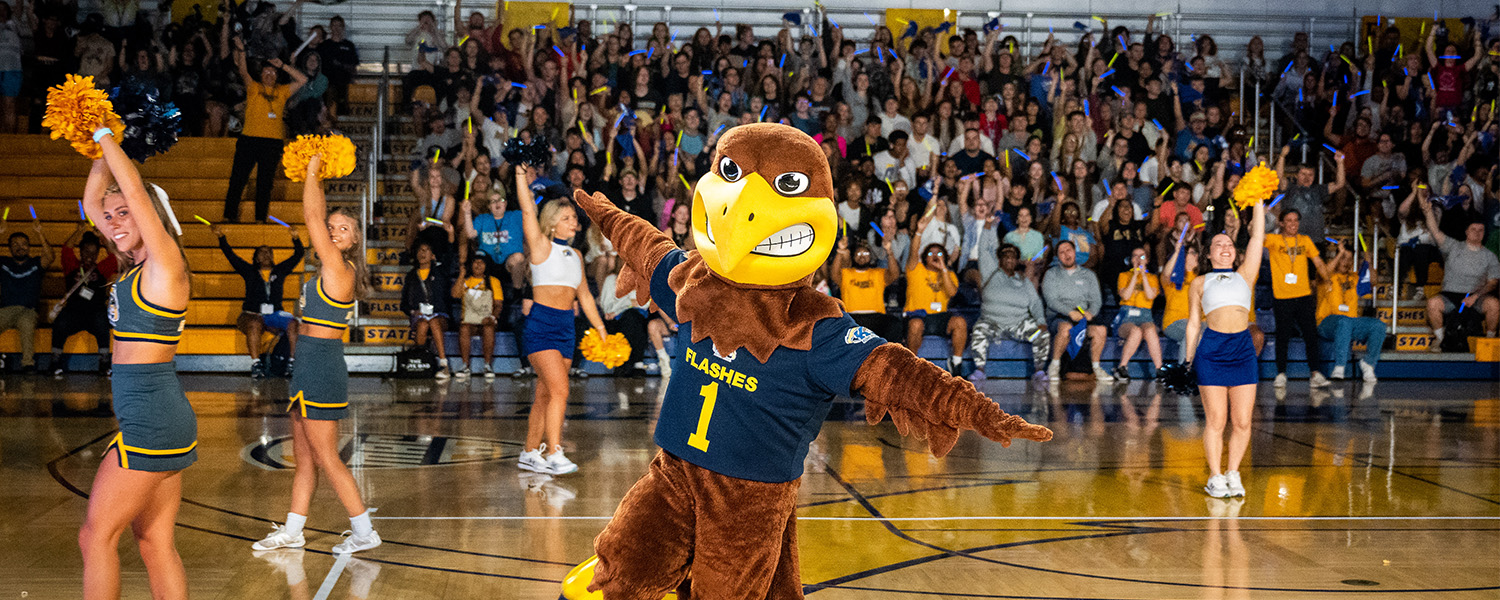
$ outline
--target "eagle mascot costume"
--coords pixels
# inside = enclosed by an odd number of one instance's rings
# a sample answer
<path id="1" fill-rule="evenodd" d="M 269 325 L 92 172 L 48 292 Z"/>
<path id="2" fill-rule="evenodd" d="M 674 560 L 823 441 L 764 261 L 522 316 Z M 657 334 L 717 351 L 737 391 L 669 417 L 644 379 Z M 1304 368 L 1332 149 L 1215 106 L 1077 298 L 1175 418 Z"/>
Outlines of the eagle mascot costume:
<path id="1" fill-rule="evenodd" d="M 683 252 L 657 227 L 614 206 L 604 195 L 575 192 L 575 201 L 600 228 L 625 262 L 617 292 L 649 299 L 680 324 L 675 361 L 653 440 L 661 449 L 642 478 L 627 492 L 611 521 L 595 541 L 596 557 L 576 568 L 564 582 L 565 597 L 616 600 L 660 600 L 674 591 L 679 598 L 790 599 L 803 597 L 798 561 L 795 511 L 804 460 L 836 396 L 864 397 L 868 422 L 875 425 L 888 413 L 900 433 L 926 436 L 933 456 L 946 456 L 964 428 L 1008 446 L 1012 439 L 1048 441 L 1052 431 L 1005 412 L 968 382 L 857 325 L 836 300 L 810 287 L 810 275 L 827 259 L 839 233 L 832 178 L 820 148 L 807 134 L 781 124 L 750 124 L 729 129 L 717 143 L 709 172 L 698 181 L 692 201 L 692 228 L 698 250 Z"/>

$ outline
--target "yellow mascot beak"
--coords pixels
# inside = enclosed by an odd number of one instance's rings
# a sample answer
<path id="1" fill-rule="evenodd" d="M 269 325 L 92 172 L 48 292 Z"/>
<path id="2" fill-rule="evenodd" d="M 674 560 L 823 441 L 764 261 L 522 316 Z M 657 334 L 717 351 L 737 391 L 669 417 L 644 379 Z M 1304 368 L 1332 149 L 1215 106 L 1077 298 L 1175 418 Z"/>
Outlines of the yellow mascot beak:
<path id="1" fill-rule="evenodd" d="M 811 274 L 829 257 L 838 229 L 838 218 L 834 203 L 828 197 L 783 196 L 775 191 L 760 174 L 752 172 L 732 183 L 711 172 L 700 178 L 695 190 L 692 211 L 694 238 L 699 252 L 710 269 L 733 282 L 756 285 L 775 286 L 797 282 Z"/>

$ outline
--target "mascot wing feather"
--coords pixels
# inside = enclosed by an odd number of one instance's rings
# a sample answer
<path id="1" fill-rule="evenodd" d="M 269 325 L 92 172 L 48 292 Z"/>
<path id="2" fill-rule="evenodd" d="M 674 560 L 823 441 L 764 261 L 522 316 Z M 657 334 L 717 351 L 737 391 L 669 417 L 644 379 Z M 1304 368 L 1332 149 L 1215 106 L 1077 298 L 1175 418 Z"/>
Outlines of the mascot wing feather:
<path id="1" fill-rule="evenodd" d="M 858 370 L 852 390 L 865 398 L 867 422 L 873 426 L 889 414 L 900 435 L 916 434 L 927 439 L 933 456 L 943 457 L 953 448 L 962 429 L 971 429 L 1007 448 L 1014 438 L 1043 442 L 1052 439 L 1052 431 L 1045 427 L 1027 423 L 1022 417 L 1008 414 L 966 380 L 951 376 L 933 363 L 919 358 L 899 344 L 887 343 L 874 350 Z"/>

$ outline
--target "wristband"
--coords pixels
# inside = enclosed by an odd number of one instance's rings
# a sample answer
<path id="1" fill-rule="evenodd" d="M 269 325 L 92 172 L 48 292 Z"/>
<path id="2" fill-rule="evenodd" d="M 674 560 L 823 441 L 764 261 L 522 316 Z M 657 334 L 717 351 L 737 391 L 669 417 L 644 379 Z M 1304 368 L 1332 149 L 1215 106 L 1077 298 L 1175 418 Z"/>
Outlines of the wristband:
<path id="1" fill-rule="evenodd" d="M 105 135 L 113 135 L 113 131 L 107 127 L 100 127 L 93 132 L 92 138 L 96 143 L 100 141 Z"/>

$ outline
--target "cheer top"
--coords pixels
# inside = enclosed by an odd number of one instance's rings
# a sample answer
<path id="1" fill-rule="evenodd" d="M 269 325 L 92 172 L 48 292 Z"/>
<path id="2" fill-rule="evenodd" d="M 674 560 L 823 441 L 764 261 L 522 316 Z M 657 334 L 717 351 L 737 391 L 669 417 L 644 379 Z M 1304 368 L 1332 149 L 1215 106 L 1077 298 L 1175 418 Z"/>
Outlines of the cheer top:
<path id="1" fill-rule="evenodd" d="M 554 239 L 547 259 L 539 264 L 531 264 L 532 282 L 533 287 L 553 285 L 576 288 L 582 283 L 583 277 L 582 264 L 576 250 L 563 241 Z"/>
<path id="2" fill-rule="evenodd" d="M 1228 306 L 1238 306 L 1252 311 L 1252 293 L 1249 285 L 1237 271 L 1227 270 L 1214 270 L 1205 276 L 1202 299 L 1202 309 L 1205 316 L 1220 308 Z"/>
<path id="3" fill-rule="evenodd" d="M 173 345 L 180 341 L 185 327 L 186 310 L 174 310 L 151 303 L 141 295 L 140 284 L 144 263 L 127 270 L 111 287 L 108 308 L 108 317 L 112 327 L 112 338 L 119 341 L 144 342 Z M 126 296 L 126 301 L 122 302 L 120 296 L 123 292 Z"/>
<path id="4" fill-rule="evenodd" d="M 355 305 L 354 301 L 342 302 L 332 299 L 323 289 L 321 275 L 303 283 L 299 303 L 302 322 L 340 330 L 347 329 L 348 322 L 352 319 Z"/>
<path id="5" fill-rule="evenodd" d="M 836 397 L 853 395 L 851 388 L 857 372 L 873 350 L 886 342 L 846 314 L 818 320 L 813 327 L 811 349 L 804 351 L 779 346 L 763 364 L 742 348 L 722 354 L 714 347 L 711 336 L 693 342 L 693 322 L 680 323 L 676 342 L 683 352 L 676 356 L 654 436 L 655 443 L 668 453 L 700 467 L 735 478 L 776 483 L 794 480 L 802 476 L 804 460 Z M 658 264 L 651 280 L 651 298 L 674 322 L 677 318 L 677 293 L 669 286 L 669 273 L 687 258 L 681 250 L 672 250 Z"/>

